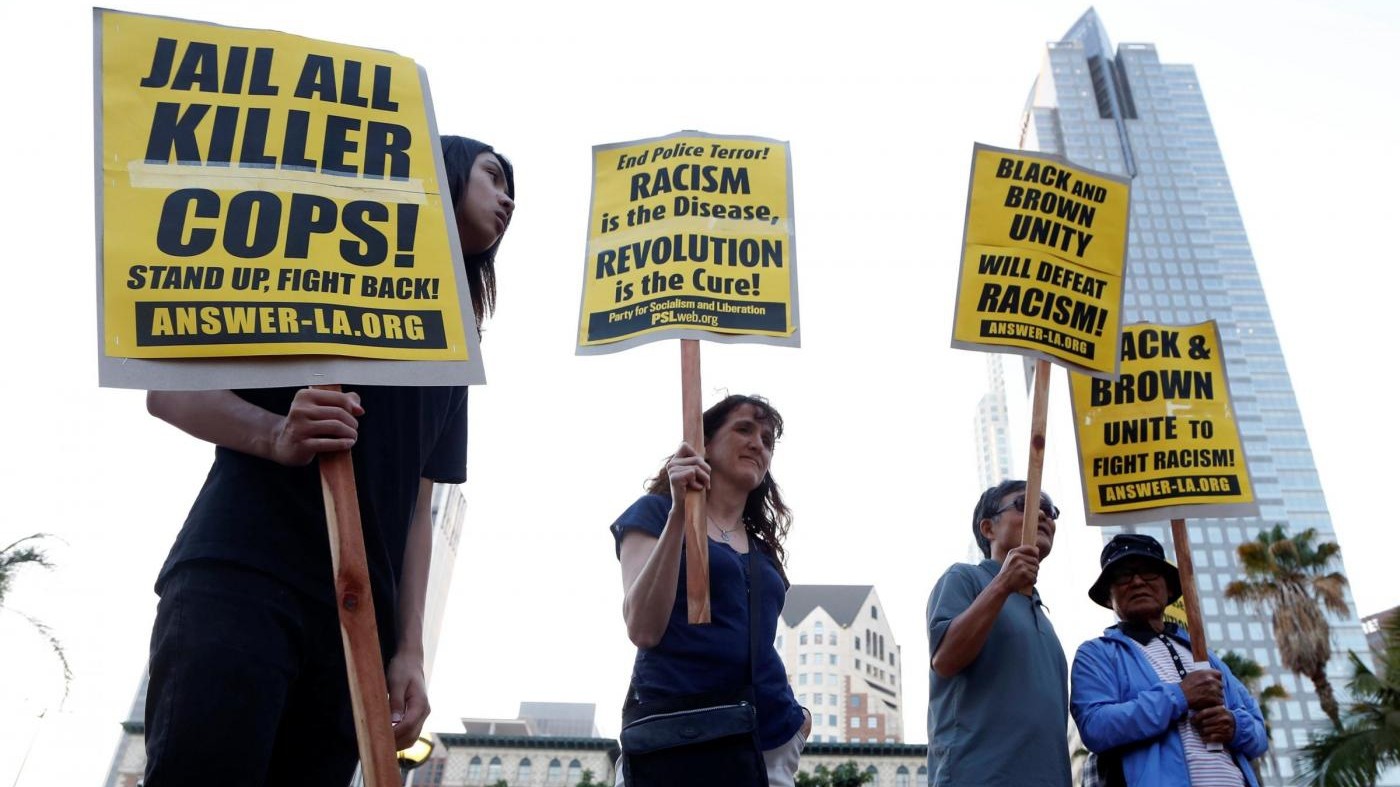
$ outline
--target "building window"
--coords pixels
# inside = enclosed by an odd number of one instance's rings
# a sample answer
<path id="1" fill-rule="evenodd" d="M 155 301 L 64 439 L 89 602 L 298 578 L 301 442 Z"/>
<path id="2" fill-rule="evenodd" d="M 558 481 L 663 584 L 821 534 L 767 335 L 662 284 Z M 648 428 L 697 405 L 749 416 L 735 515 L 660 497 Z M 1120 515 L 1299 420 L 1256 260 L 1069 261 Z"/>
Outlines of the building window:
<path id="1" fill-rule="evenodd" d="M 828 714 L 828 726 L 834 727 L 838 726 L 837 716 L 833 714 Z"/>
<path id="2" fill-rule="evenodd" d="M 808 638 L 807 634 L 803 633 L 799 635 L 799 645 L 806 645 L 808 642 Z"/>
<path id="3" fill-rule="evenodd" d="M 499 757 L 493 757 L 489 763 L 487 769 L 486 782 L 494 784 L 503 779 L 503 769 L 502 762 Z"/>
<path id="4" fill-rule="evenodd" d="M 878 612 L 878 608 L 872 604 L 871 609 L 871 615 L 872 619 L 878 619 L 879 617 Z"/>
<path id="5" fill-rule="evenodd" d="M 466 777 L 466 781 L 470 784 L 476 784 L 481 782 L 483 776 L 482 761 L 479 756 L 473 756 L 469 763 Z"/>
<path id="6" fill-rule="evenodd" d="M 828 704 L 835 706 L 838 704 L 837 698 L 837 694 L 828 694 Z"/>
<path id="7" fill-rule="evenodd" d="M 799 654 L 799 665 L 807 665 L 807 654 L 803 653 L 804 654 Z"/>
<path id="8" fill-rule="evenodd" d="M 823 704 L 823 694 L 819 692 L 814 695 L 813 704 Z"/>
<path id="9" fill-rule="evenodd" d="M 866 783 L 872 787 L 879 787 L 880 783 L 879 774 L 878 770 L 872 765 L 867 768 L 865 773 L 870 777 Z M 873 739 L 869 742 L 875 742 Z"/>
<path id="10" fill-rule="evenodd" d="M 521 784 L 526 784 L 530 782 L 532 767 L 531 762 L 529 758 L 523 758 L 518 765 L 516 781 Z"/>
<path id="11" fill-rule="evenodd" d="M 856 729 L 860 727 L 860 719 L 857 717 L 850 717 L 850 726 L 852 729 Z"/>
<path id="12" fill-rule="evenodd" d="M 908 768 L 902 765 L 896 770 L 895 781 L 895 787 L 910 787 L 910 774 Z"/>
<path id="13" fill-rule="evenodd" d="M 857 708 L 861 707 L 862 698 L 861 695 L 853 695 L 850 699 L 850 703 L 852 708 Z"/>
<path id="14" fill-rule="evenodd" d="M 928 772 L 927 767 L 921 765 L 916 772 L 916 787 L 928 787 Z"/>
<path id="15" fill-rule="evenodd" d="M 837 654 L 829 654 L 829 664 L 835 667 L 839 663 Z"/>
<path id="16" fill-rule="evenodd" d="M 561 762 L 557 758 L 551 760 L 548 766 L 546 778 L 546 784 L 560 784 L 563 780 L 563 775 Z"/>
<path id="17" fill-rule="evenodd" d="M 867 718 L 867 728 L 871 729 L 875 729 L 877 726 L 877 716 L 871 716 Z"/>
<path id="18" fill-rule="evenodd" d="M 581 764 L 578 759 L 572 759 L 568 767 L 567 778 L 567 783 L 570 785 L 576 784 L 581 778 L 582 773 Z"/>

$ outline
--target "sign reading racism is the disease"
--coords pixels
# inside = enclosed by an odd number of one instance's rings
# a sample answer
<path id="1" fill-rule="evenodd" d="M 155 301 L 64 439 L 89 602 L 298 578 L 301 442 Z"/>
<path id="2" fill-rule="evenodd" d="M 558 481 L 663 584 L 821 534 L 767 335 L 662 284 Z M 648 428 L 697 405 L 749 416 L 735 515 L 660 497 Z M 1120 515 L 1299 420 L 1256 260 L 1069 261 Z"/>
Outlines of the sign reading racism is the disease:
<path id="1" fill-rule="evenodd" d="M 202 359 L 283 356 L 331 356 L 456 364 L 458 381 L 480 376 L 474 332 L 463 324 L 469 307 L 455 225 L 444 208 L 442 164 L 424 74 L 411 60 L 393 54 L 272 32 L 99 10 L 94 17 L 98 43 L 100 272 L 103 356 L 107 359 Z"/>
<path id="2" fill-rule="evenodd" d="M 721 341 L 744 341 L 793 346 L 799 343 L 791 169 L 788 143 L 762 138 L 685 132 L 657 138 L 597 146 L 593 149 L 593 185 L 577 348 L 579 354 L 611 352 L 662 338 L 699 338 Z"/>
<path id="3" fill-rule="evenodd" d="M 1124 327 L 1120 343 L 1121 369 L 1117 380 L 1069 374 L 1086 509 L 1090 525 L 1115 525 L 1193 517 L 1252 516 L 1258 513 L 1244 451 L 1232 405 L 1217 327 L 1213 321 L 1189 326 L 1170 326 L 1141 323 Z"/>
<path id="4" fill-rule="evenodd" d="M 974 148 L 952 346 L 968 350 L 996 346 L 1061 363 L 1087 374 L 1111 375 L 1116 367 L 1123 294 L 1122 278 L 1126 249 L 1130 188 L 1127 179 L 1074 166 L 1056 156 L 1007 150 L 978 144 Z"/>

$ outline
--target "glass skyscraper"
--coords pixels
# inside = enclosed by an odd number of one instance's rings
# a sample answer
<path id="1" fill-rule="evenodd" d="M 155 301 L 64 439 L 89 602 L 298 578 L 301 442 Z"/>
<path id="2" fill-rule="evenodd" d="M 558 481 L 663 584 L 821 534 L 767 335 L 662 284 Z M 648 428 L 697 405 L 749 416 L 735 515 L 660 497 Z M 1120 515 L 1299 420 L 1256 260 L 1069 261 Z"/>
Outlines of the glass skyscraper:
<path id="1" fill-rule="evenodd" d="M 1059 42 L 1050 43 L 1023 115 L 1022 148 L 1059 154 L 1080 165 L 1133 178 L 1128 260 L 1125 273 L 1124 325 L 1140 320 L 1185 325 L 1213 319 L 1219 324 L 1231 390 L 1261 512 L 1260 518 L 1188 519 L 1209 644 L 1217 654 L 1231 649 L 1258 661 L 1267 671 L 1262 684 L 1281 683 L 1291 698 L 1272 703 L 1272 744 L 1264 783 L 1283 786 L 1295 773 L 1293 757 L 1310 733 L 1329 724 L 1308 681 L 1281 667 L 1269 620 L 1223 598 L 1223 587 L 1241 576 L 1234 547 L 1279 522 L 1295 533 L 1314 527 L 1320 540 L 1337 540 L 1271 314 L 1194 67 L 1161 63 L 1152 44 L 1123 44 L 1114 50 L 1096 13 L 1090 9 Z M 1332 619 L 1334 656 L 1327 673 L 1344 707 L 1348 649 L 1366 654 L 1366 642 L 1349 596 L 1350 612 L 1344 620 Z M 1168 523 L 1132 527 L 1156 537 L 1172 552 Z M 1106 528 L 1105 540 L 1118 530 Z"/>

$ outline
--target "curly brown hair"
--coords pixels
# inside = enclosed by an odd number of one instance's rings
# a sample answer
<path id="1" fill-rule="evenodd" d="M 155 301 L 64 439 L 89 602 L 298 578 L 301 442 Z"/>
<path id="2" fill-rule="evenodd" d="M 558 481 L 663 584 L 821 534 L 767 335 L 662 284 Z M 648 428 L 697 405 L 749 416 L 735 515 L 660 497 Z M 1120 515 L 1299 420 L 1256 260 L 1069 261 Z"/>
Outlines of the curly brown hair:
<path id="1" fill-rule="evenodd" d="M 748 493 L 742 514 L 745 531 L 764 553 L 770 556 L 786 582 L 786 553 L 782 543 L 791 526 L 792 514 L 783 501 L 779 487 L 769 471 L 759 485 Z M 745 404 L 752 406 L 757 420 L 771 427 L 775 441 L 783 435 L 784 423 L 782 417 L 764 397 L 754 395 L 731 394 L 706 410 L 703 416 L 703 432 L 707 443 L 726 421 L 734 410 Z M 648 482 L 647 491 L 670 498 L 671 494 L 668 474 L 664 464 L 659 473 Z"/>

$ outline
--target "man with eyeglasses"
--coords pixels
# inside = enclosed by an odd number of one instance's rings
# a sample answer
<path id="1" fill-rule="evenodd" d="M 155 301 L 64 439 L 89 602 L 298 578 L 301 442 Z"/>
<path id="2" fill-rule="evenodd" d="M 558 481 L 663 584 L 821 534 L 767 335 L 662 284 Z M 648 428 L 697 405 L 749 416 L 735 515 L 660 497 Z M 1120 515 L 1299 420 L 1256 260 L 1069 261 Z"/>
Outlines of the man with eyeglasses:
<path id="1" fill-rule="evenodd" d="M 1080 646 L 1074 661 L 1071 709 L 1085 746 L 1097 755 L 1098 784 L 1121 784 L 1133 787 L 1259 787 L 1249 760 L 1262 756 L 1268 744 L 1259 707 L 1247 689 L 1213 653 L 1208 654 L 1211 668 L 1193 669 L 1188 632 L 1165 620 L 1164 608 L 1182 594 L 1178 570 L 1165 560 L 1162 545 L 1153 537 L 1137 534 L 1115 535 L 1101 552 L 1101 573 L 1088 592 L 1094 603 L 1113 609 L 1121 622 Z"/>
<path id="2" fill-rule="evenodd" d="M 1021 546 L 1022 523 L 1028 509 L 1024 481 L 1013 480 L 985 490 L 974 509 L 972 532 L 985 559 L 977 564 L 954 564 L 938 581 L 929 598 L 927 614 L 931 666 L 928 717 L 930 785 L 985 785 L 989 787 L 1069 787 L 1071 780 L 1066 735 L 1068 720 L 1067 666 L 1064 652 L 1034 588 L 1040 562 L 1051 553 L 1059 511 L 1046 494 L 1029 509 L 1038 519 L 1036 544 Z"/>

